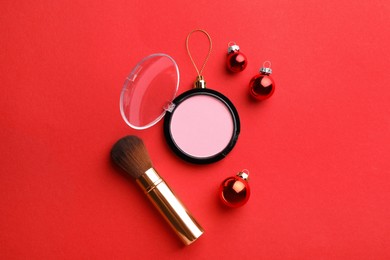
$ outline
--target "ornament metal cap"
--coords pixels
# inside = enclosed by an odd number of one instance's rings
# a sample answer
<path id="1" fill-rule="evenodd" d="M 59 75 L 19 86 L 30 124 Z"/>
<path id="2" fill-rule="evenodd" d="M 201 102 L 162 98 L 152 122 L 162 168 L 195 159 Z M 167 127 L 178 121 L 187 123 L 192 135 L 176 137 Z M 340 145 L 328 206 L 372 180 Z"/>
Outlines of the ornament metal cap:
<path id="1" fill-rule="evenodd" d="M 194 88 L 198 88 L 205 89 L 206 87 L 206 81 L 205 81 L 203 76 L 199 75 L 201 76 L 197 76 L 197 78 L 195 82 L 194 83 Z"/>
<path id="2" fill-rule="evenodd" d="M 237 173 L 237 176 L 241 178 L 246 181 L 249 181 L 249 171 L 245 169 L 241 171 L 242 172 Z"/>
<path id="3" fill-rule="evenodd" d="M 260 73 L 267 74 L 267 75 L 272 74 L 271 63 L 270 61 L 265 61 L 263 64 L 263 65 L 259 71 Z"/>
<path id="4" fill-rule="evenodd" d="M 229 42 L 228 47 L 228 54 L 232 52 L 239 51 L 240 49 L 240 47 L 234 42 Z"/>

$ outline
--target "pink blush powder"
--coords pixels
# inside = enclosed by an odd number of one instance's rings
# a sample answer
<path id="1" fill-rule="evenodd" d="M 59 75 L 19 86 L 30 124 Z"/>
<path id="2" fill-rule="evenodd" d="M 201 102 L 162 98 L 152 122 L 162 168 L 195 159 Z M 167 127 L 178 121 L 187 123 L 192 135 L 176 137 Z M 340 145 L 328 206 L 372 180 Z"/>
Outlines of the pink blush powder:
<path id="1" fill-rule="evenodd" d="M 227 147 L 233 136 L 234 123 L 233 118 L 227 106 L 219 100 L 209 95 L 195 95 L 185 100 L 177 106 L 172 116 L 170 127 L 172 138 L 176 145 L 180 149 L 185 153 L 191 156 L 201 158 L 205 158 L 213 156 L 221 152 Z"/>

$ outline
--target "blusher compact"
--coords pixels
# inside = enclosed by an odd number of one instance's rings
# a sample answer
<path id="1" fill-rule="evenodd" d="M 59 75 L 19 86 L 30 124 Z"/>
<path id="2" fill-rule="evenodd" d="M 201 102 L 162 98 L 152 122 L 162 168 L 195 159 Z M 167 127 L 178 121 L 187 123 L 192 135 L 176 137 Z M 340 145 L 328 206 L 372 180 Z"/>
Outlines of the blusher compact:
<path id="1" fill-rule="evenodd" d="M 185 92 L 175 98 L 179 84 L 179 69 L 173 58 L 166 54 L 158 53 L 147 56 L 138 63 L 126 79 L 120 97 L 120 111 L 125 122 L 131 127 L 138 130 L 145 129 L 154 125 L 164 117 L 164 134 L 171 149 L 181 158 L 193 163 L 204 164 L 215 162 L 221 160 L 232 150 L 236 143 L 240 132 L 240 125 L 239 116 L 236 109 L 230 100 L 222 94 L 214 90 L 206 89 L 202 77 L 198 77 L 196 88 Z"/>
<path id="2" fill-rule="evenodd" d="M 174 152 L 182 158 L 190 162 L 202 164 L 215 162 L 225 157 L 233 148 L 237 140 L 240 130 L 239 116 L 233 104 L 225 96 L 218 92 L 210 89 L 196 89 L 185 92 L 174 99 L 172 109 L 167 111 L 164 121 L 164 133 L 168 143 Z"/>

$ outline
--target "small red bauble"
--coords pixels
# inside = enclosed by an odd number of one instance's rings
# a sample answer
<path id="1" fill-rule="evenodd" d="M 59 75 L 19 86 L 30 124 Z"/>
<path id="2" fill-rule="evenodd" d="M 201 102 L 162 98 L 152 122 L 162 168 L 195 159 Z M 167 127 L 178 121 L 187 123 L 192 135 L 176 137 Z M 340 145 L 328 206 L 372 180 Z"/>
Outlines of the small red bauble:
<path id="1" fill-rule="evenodd" d="M 249 172 L 246 170 L 241 171 L 236 176 L 230 177 L 224 180 L 220 186 L 219 192 L 219 196 L 224 205 L 234 208 L 240 207 L 245 204 L 248 200 L 250 196 L 250 188 L 248 182 Z"/>
<path id="2" fill-rule="evenodd" d="M 267 99 L 273 95 L 275 88 L 275 83 L 273 79 L 272 79 L 270 75 L 272 72 L 271 68 L 271 64 L 269 61 L 265 61 L 267 62 L 264 62 L 263 66 L 260 70 L 259 74 L 255 75 L 251 80 L 249 84 L 250 92 L 250 93 L 255 99 L 259 100 L 263 100 Z"/>
<path id="3" fill-rule="evenodd" d="M 234 72 L 240 72 L 244 70 L 247 66 L 247 59 L 245 55 L 241 52 L 239 46 L 235 44 L 237 43 L 231 42 L 228 44 L 228 48 L 227 63 L 227 67 L 229 71 Z"/>

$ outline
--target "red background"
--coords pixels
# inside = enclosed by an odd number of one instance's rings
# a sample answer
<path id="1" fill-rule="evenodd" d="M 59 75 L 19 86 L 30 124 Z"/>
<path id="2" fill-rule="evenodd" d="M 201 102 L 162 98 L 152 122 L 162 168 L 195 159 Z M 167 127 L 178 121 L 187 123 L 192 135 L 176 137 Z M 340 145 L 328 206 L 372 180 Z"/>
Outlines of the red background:
<path id="1" fill-rule="evenodd" d="M 390 259 L 390 160 L 390 75 L 390 4 L 389 0 L 271 1 L 41 1 L 6 1 L 0 3 L 0 122 L 1 152 L 0 165 L 0 257 L 7 259 L 328 259 Z M 213 39 L 214 49 L 204 72 L 209 87 L 221 92 L 230 98 L 240 113 L 242 130 L 236 146 L 224 160 L 214 164 L 202 166 L 188 164 L 172 153 L 163 138 L 162 121 L 149 130 L 139 131 L 128 128 L 119 114 L 119 95 L 125 78 L 136 63 L 145 56 L 157 52 L 167 53 L 177 61 L 181 74 L 180 93 L 190 89 L 196 74 L 185 50 L 185 38 L 190 31 L 197 28 L 207 29 Z M 205 229 L 205 234 L 193 245 L 184 248 L 135 184 L 121 176 L 109 161 L 109 151 L 115 141 L 127 134 L 135 134 L 143 138 L 156 167 Z M 252 197 L 243 208 L 229 210 L 222 207 L 217 198 L 217 189 L 222 180 L 245 168 L 251 172 Z M 253 102 L 248 96 L 247 84 L 266 60 L 271 60 L 277 89 L 270 99 L 261 103 Z M 228 41 L 236 41 L 248 58 L 249 64 L 245 71 L 235 75 L 226 72 L 225 61 Z M 200 34 L 194 35 L 192 45 L 195 58 L 199 63 L 207 51 L 207 40 Z"/>

